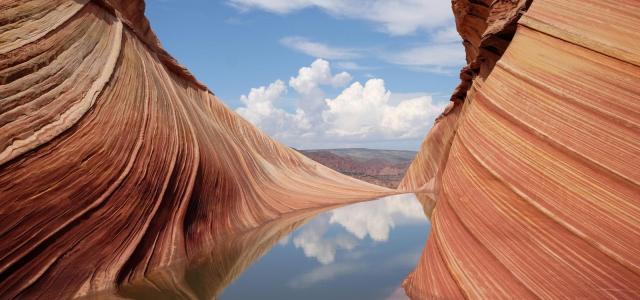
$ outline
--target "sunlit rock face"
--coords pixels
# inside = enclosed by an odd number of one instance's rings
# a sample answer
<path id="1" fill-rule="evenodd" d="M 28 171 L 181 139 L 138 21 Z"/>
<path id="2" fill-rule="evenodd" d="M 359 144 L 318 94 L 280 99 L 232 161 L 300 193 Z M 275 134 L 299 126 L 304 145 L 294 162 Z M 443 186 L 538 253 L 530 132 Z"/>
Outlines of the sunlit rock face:
<path id="1" fill-rule="evenodd" d="M 87 295 L 134 281 L 153 271 L 194 256 L 227 233 L 249 230 L 284 215 L 305 209 L 322 207 L 380 197 L 395 192 L 341 175 L 272 140 L 226 107 L 163 50 L 143 15 L 144 3 L 140 1 L 8 0 L 0 4 L 0 228 L 0 298 L 30 298 L 53 299 Z"/>
<path id="2" fill-rule="evenodd" d="M 435 124 L 401 185 L 402 190 L 420 189 L 433 192 L 436 203 L 432 218 L 432 232 L 419 264 L 403 285 L 412 298 L 451 299 L 455 298 L 508 299 L 544 298 L 637 298 L 640 291 L 640 93 L 640 8 L 637 1 L 613 1 L 535 0 L 529 5 L 520 1 L 481 1 L 453 0 L 459 33 L 464 37 L 469 65 L 462 70 L 463 82 L 452 98 L 454 102 Z M 482 46 L 496 34 L 506 43 L 496 53 Z M 518 13 L 525 11 L 512 38 L 508 35 Z"/>

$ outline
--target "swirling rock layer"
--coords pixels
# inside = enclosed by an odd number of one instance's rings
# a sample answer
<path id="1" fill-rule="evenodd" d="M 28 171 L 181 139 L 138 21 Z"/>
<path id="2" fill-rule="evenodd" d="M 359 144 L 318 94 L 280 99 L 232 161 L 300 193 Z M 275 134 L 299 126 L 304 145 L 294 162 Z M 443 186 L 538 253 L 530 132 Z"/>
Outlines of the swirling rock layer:
<path id="1" fill-rule="evenodd" d="M 376 198 L 392 191 L 350 178 L 328 169 L 275 142 L 226 107 L 162 49 L 143 15 L 144 3 L 140 1 L 30 0 L 0 2 L 0 298 L 66 298 L 87 295 L 133 281 L 157 269 L 194 256 L 228 232 L 242 232 L 297 210 Z"/>
<path id="2" fill-rule="evenodd" d="M 484 54 L 481 44 L 497 32 L 508 32 L 510 18 L 480 18 L 475 14 L 513 16 L 524 9 L 520 1 L 475 1 L 457 0 L 454 4 L 459 30 L 466 41 L 469 66 L 462 70 L 468 81 L 463 94 L 436 123 L 401 185 L 403 189 L 433 190 L 437 201 L 432 218 L 432 232 L 419 264 L 403 285 L 411 298 L 480 298 L 484 299 L 569 298 L 638 298 L 640 291 L 640 121 L 640 35 L 640 6 L 635 0 L 615 1 L 533 0 L 512 37 L 501 35 L 508 44 L 500 58 Z M 487 61 L 496 63 L 480 64 L 480 71 L 474 64 Z M 480 36 L 472 30 L 486 28 Z"/>

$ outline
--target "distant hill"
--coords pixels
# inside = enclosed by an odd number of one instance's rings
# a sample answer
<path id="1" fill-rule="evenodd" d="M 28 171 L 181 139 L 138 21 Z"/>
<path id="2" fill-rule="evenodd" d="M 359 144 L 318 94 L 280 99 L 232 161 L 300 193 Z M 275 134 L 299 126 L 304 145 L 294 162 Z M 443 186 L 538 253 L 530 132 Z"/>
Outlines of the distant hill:
<path id="1" fill-rule="evenodd" d="M 397 187 L 409 165 L 417 153 L 416 151 L 393 150 L 384 150 L 360 148 L 347 148 L 343 149 L 329 149 L 307 150 L 298 150 L 308 157 L 326 166 L 342 173 L 359 179 L 368 182 L 387 187 L 393 188 Z"/>

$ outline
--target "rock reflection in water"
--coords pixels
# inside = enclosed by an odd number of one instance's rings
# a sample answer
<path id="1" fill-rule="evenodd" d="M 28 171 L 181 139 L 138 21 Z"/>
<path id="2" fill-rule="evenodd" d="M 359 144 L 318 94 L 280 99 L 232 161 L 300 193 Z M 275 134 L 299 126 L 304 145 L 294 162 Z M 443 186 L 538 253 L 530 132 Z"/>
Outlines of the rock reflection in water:
<path id="1" fill-rule="evenodd" d="M 123 286 L 117 293 L 117 297 L 143 299 L 215 299 L 222 295 L 221 299 L 239 299 L 262 298 L 295 299 L 302 296 L 307 299 L 317 298 L 347 299 L 373 295 L 381 299 L 398 299 L 405 294 L 399 287 L 403 279 L 416 265 L 428 233 L 429 226 L 421 205 L 413 194 L 404 194 L 346 206 L 304 211 L 285 216 L 258 228 L 239 234 L 219 238 L 209 251 L 188 262 L 150 274 L 142 281 Z M 374 286 L 365 286 L 372 281 L 380 285 Z"/>

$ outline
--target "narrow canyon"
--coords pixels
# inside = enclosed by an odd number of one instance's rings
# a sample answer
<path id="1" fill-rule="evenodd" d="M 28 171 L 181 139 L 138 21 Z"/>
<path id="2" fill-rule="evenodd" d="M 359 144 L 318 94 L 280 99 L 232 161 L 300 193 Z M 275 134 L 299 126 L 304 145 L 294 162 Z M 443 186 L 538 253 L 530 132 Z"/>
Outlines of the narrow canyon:
<path id="1" fill-rule="evenodd" d="M 176 298 L 211 299 L 280 238 L 313 214 L 340 206 L 403 193 L 417 193 L 433 226 L 418 264 L 402 284 L 411 299 L 639 298 L 640 290 L 640 25 L 640 4 L 635 0 L 452 0 L 452 12 L 465 47 L 467 64 L 460 72 L 461 83 L 452 94 L 450 104 L 436 121 L 397 188 L 379 186 L 341 174 L 276 141 L 232 111 L 163 48 L 144 15 L 145 3 L 141 0 L 5 0 L 0 3 L 0 299 L 113 298 Z"/>

